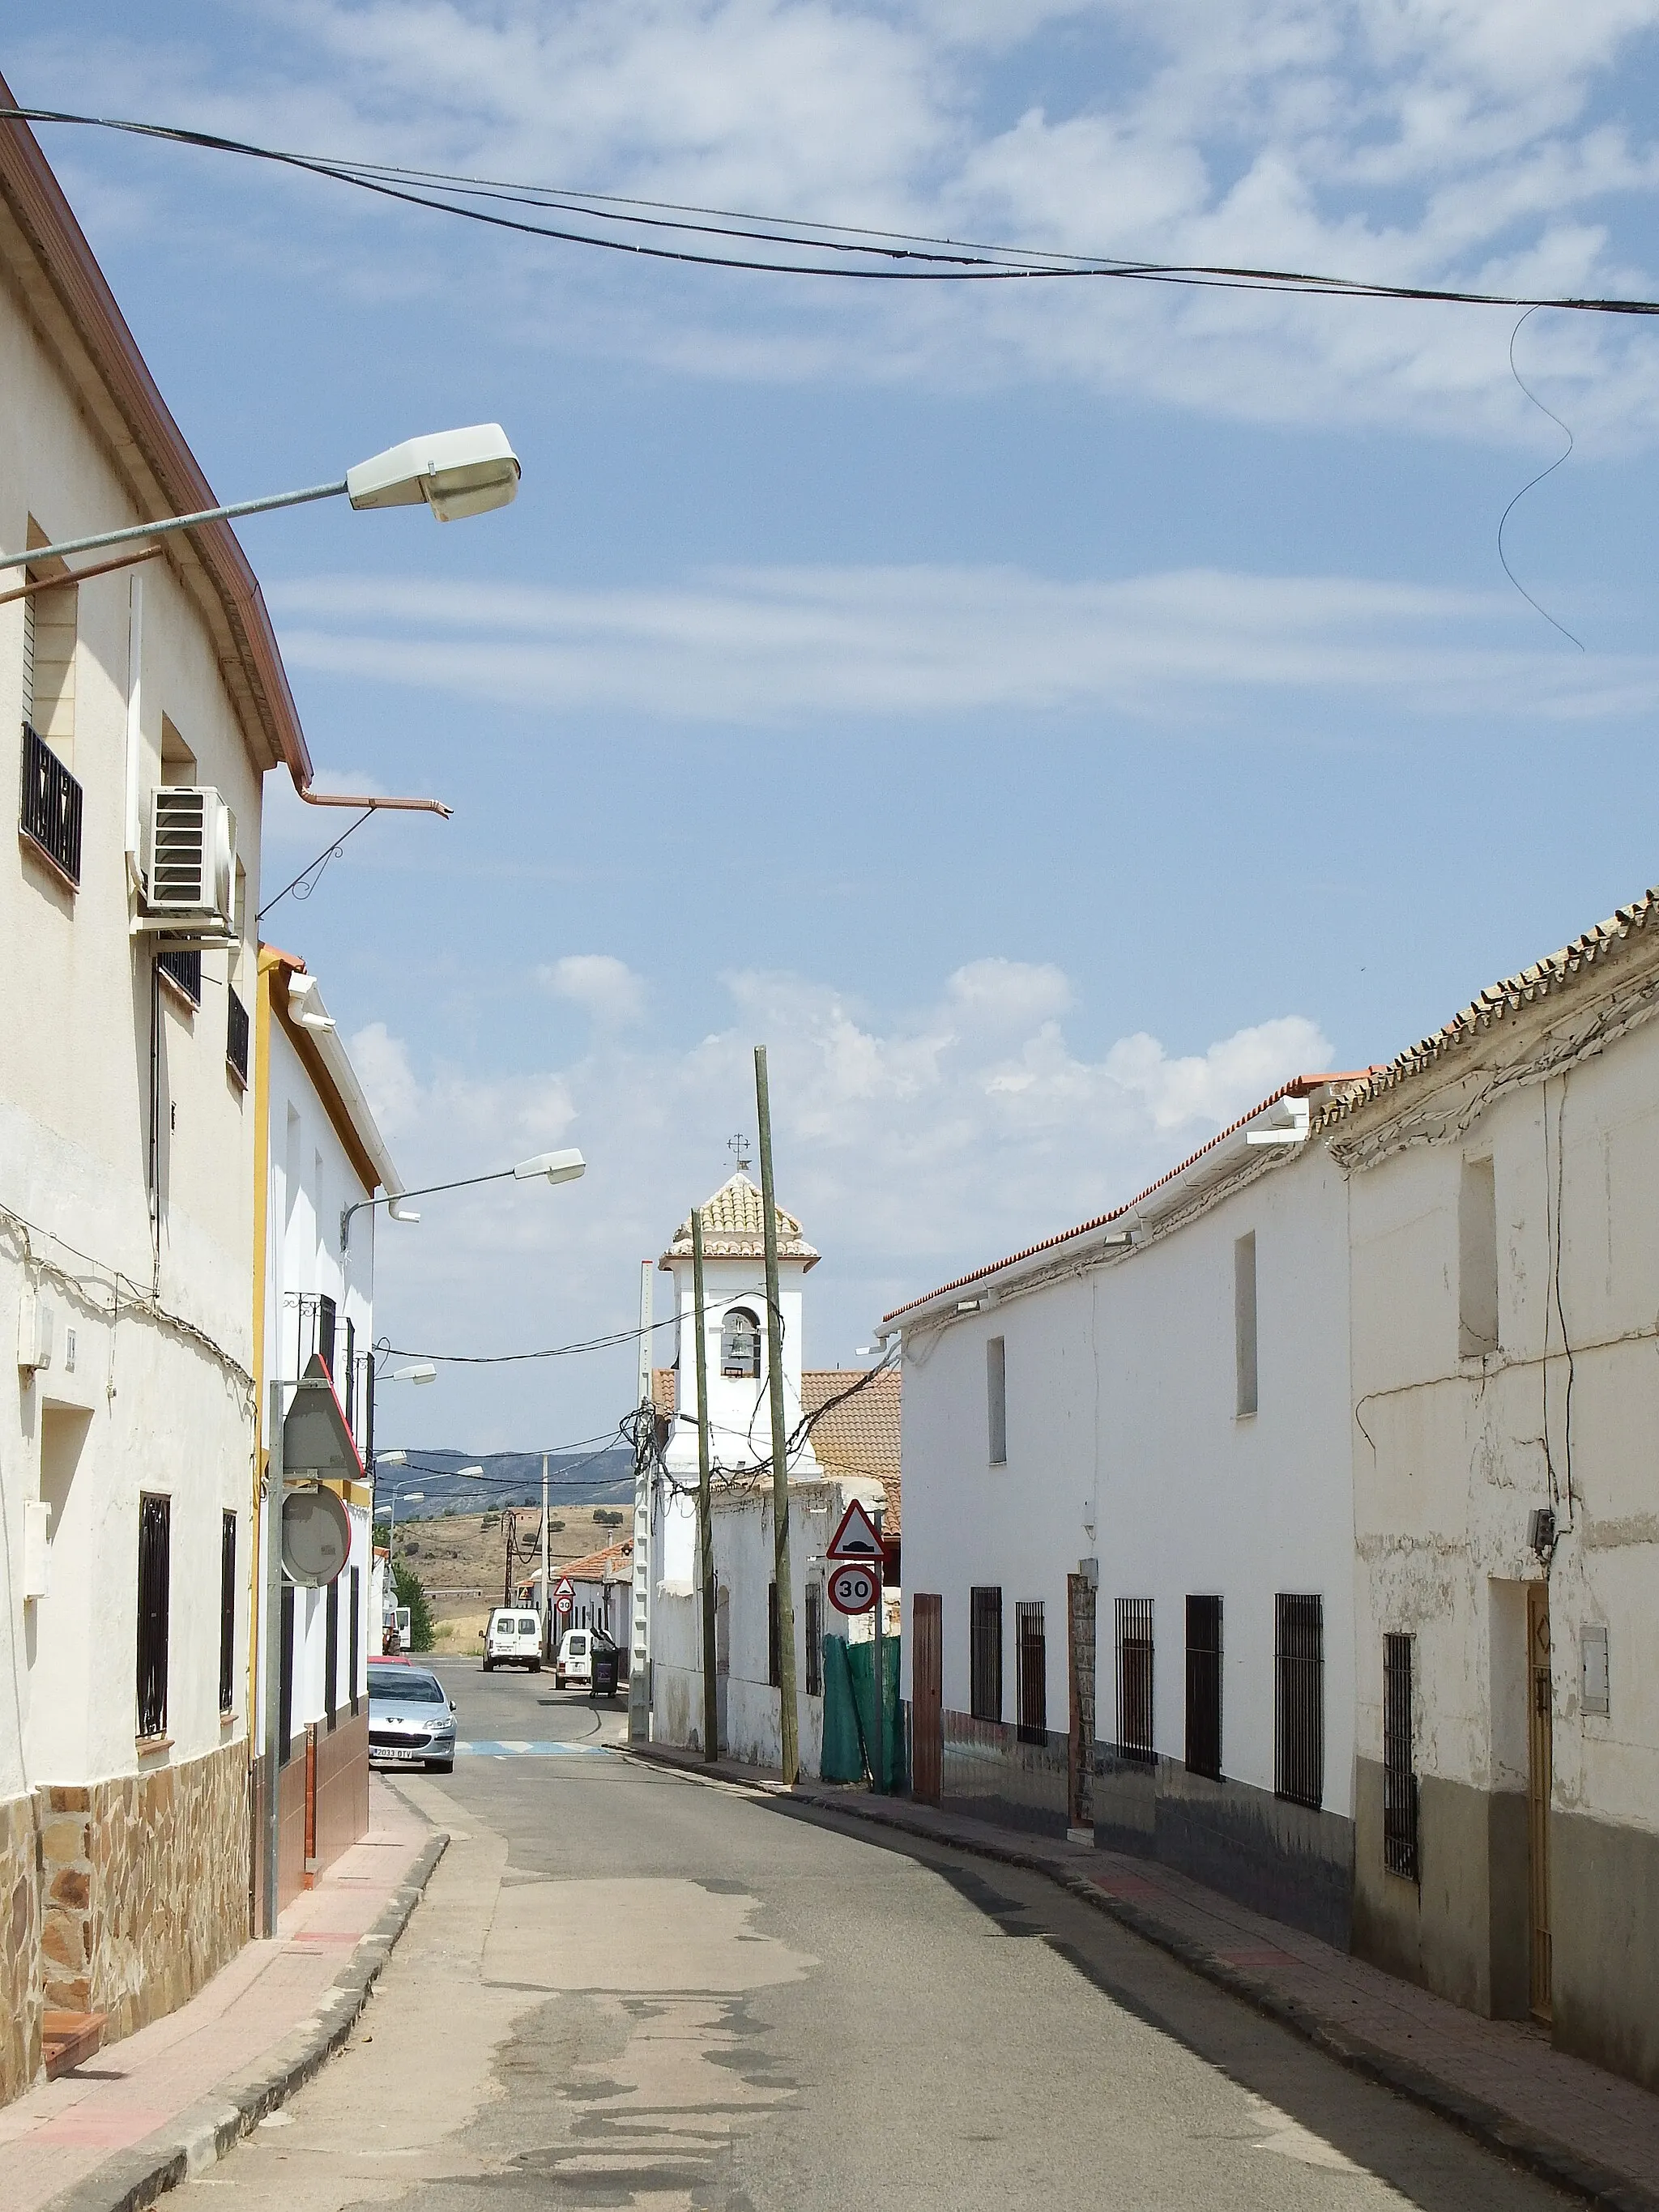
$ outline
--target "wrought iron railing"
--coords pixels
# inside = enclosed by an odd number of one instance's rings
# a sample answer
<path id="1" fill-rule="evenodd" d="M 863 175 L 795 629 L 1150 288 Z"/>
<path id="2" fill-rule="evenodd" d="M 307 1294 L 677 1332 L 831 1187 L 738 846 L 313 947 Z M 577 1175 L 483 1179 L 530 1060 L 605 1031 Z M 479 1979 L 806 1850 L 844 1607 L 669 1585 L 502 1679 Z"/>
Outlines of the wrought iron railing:
<path id="1" fill-rule="evenodd" d="M 1414 1882 L 1419 1879 L 1418 1782 L 1413 1768 L 1413 1638 L 1410 1634 L 1389 1633 L 1384 1637 L 1384 1861 L 1387 1870 Z"/>
<path id="2" fill-rule="evenodd" d="M 1324 1744 L 1322 1598 L 1317 1595 L 1278 1595 L 1277 1601 L 1275 1792 L 1279 1797 L 1317 1809 L 1322 1803 Z"/>
<path id="3" fill-rule="evenodd" d="M 202 996 L 202 955 L 199 948 L 164 951 L 157 954 L 157 965 L 193 1006 L 200 1006 Z"/>
<path id="4" fill-rule="evenodd" d="M 78 885 L 81 875 L 82 790 L 76 778 L 27 723 L 23 725 L 20 829 L 73 884 Z"/>

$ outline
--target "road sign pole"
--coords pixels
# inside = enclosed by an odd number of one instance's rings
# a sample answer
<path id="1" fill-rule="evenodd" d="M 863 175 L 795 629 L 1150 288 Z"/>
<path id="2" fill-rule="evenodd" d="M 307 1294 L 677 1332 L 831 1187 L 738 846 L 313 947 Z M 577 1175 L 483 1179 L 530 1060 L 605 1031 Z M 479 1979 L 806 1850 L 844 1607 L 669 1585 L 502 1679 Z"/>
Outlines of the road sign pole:
<path id="1" fill-rule="evenodd" d="M 879 1549 L 874 1565 L 876 1595 L 874 1611 L 874 1650 L 875 1705 L 873 1734 L 876 1771 L 872 1779 L 875 1794 L 885 1794 L 885 1716 L 884 1653 L 884 1557 Z M 878 1503 L 873 1511 L 878 1538 L 885 1509 Z"/>
<path id="2" fill-rule="evenodd" d="M 542 1484 L 540 1608 L 540 1644 L 544 1659 L 551 1656 L 549 1645 L 551 1615 L 549 1586 L 550 1565 L 550 1493 L 549 1455 L 544 1451 L 542 1455 L 541 1475 Z"/>

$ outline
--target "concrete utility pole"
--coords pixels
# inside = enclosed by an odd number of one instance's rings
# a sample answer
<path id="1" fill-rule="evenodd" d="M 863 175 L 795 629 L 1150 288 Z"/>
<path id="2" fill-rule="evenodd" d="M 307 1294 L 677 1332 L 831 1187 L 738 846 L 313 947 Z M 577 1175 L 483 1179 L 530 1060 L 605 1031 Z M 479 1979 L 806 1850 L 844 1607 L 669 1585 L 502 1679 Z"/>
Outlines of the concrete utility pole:
<path id="1" fill-rule="evenodd" d="M 759 1150 L 762 1175 L 775 1534 L 775 1567 L 779 1624 L 781 1695 L 781 1771 L 785 1785 L 793 1785 L 799 1777 L 799 1728 L 787 1486 L 787 1436 L 783 1387 L 782 1352 L 775 1193 L 766 1048 L 755 1048 Z"/>
<path id="2" fill-rule="evenodd" d="M 653 1283 L 652 1262 L 641 1261 L 638 1405 L 639 1433 L 635 1449 L 632 1607 L 629 1709 L 629 1741 L 645 1743 L 650 1735 L 650 1630 L 652 1472 L 655 1452 L 652 1336 Z"/>
<path id="3" fill-rule="evenodd" d="M 544 1658 L 550 1656 L 549 1633 L 551 1617 L 549 1583 L 550 1565 L 550 1534 L 549 1522 L 550 1503 L 549 1455 L 544 1451 L 541 1456 L 542 1490 L 540 1611 L 540 1649 Z"/>
<path id="4" fill-rule="evenodd" d="M 707 1369 L 702 1227 L 700 1207 L 694 1206 L 691 1215 L 699 1462 L 698 1518 L 701 1589 L 704 1755 L 707 1761 L 716 1760 L 720 1753 L 716 1668 L 715 1595 L 712 1513 L 712 1474 L 707 1395 Z"/>

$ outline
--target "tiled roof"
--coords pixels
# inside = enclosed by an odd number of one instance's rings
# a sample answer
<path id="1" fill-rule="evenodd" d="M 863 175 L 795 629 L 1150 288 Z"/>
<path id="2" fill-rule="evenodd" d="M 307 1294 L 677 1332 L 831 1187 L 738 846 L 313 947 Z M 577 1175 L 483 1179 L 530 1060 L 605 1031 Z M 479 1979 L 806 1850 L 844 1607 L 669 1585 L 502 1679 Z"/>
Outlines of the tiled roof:
<path id="1" fill-rule="evenodd" d="M 1113 1209 L 967 1273 L 893 1309 L 882 1318 L 890 1322 L 941 1296 L 964 1287 L 1079 1237 L 1092 1233 L 1130 1215 L 1155 1194 L 1273 1105 L 1286 1097 L 1304 1097 L 1324 1085 L 1353 1085 L 1374 1071 L 1365 1070 L 1336 1073 L 1310 1073 L 1295 1077 L 1133 1197 Z"/>
<path id="2" fill-rule="evenodd" d="M 812 1424 L 811 1434 L 815 1455 L 826 1475 L 879 1480 L 885 1493 L 884 1534 L 896 1537 L 901 1526 L 901 1375 L 896 1369 L 882 1373 L 848 1396 L 860 1375 L 857 1370 L 805 1370 L 802 1376 L 802 1407 L 809 1417 L 828 1404 L 830 1408 Z M 840 1395 L 843 1402 L 830 1405 Z"/>
<path id="3" fill-rule="evenodd" d="M 677 1371 L 672 1366 L 653 1369 L 652 1389 L 653 1410 L 659 1418 L 672 1422 L 675 1419 L 677 1401 Z"/>
<path id="4" fill-rule="evenodd" d="M 762 1193 L 741 1170 L 698 1209 L 702 1218 L 706 1258 L 764 1258 L 764 1216 Z M 800 1223 L 778 1206 L 776 1212 L 777 1250 L 780 1259 L 803 1261 L 808 1269 L 821 1255 L 803 1237 Z M 672 1260 L 691 1256 L 691 1219 L 689 1214 L 659 1263 L 665 1268 Z"/>
<path id="5" fill-rule="evenodd" d="M 1634 933 L 1659 928 L 1659 887 L 1653 887 L 1632 903 L 1542 960 L 1491 986 L 1437 1030 L 1406 1049 L 1384 1066 L 1367 1071 L 1327 1106 L 1319 1119 L 1328 1125 L 1425 1071 L 1455 1049 L 1525 1008 L 1583 981 L 1593 968 L 1605 968 Z"/>
<path id="6" fill-rule="evenodd" d="M 571 1579 L 594 1582 L 608 1580 L 631 1579 L 633 1540 L 631 1536 L 617 1541 L 601 1550 L 574 1561 L 550 1563 L 550 1572 L 555 1581 L 562 1576 Z M 532 1583 L 539 1580 L 539 1565 L 531 1578 Z"/>

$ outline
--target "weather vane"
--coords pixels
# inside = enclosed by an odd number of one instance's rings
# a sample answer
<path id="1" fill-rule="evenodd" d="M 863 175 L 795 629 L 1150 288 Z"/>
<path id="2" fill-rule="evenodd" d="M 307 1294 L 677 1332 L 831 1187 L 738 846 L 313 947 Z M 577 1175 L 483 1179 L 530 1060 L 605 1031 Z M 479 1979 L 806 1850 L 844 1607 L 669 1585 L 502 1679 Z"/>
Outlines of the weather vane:
<path id="1" fill-rule="evenodd" d="M 735 1172 L 748 1175 L 750 1166 L 750 1141 L 744 1133 L 738 1133 L 728 1139 L 726 1149 L 735 1158 Z"/>

